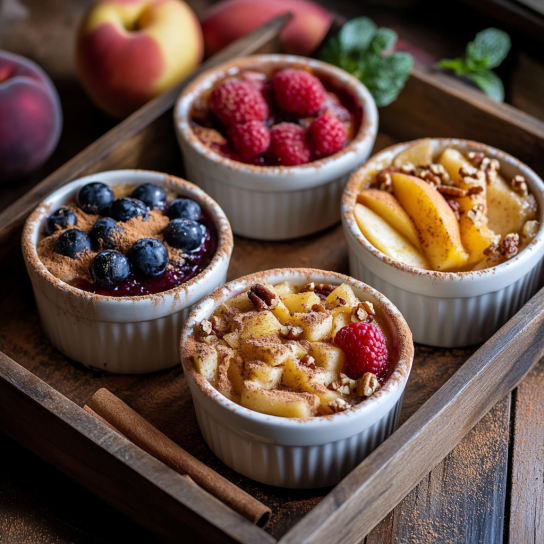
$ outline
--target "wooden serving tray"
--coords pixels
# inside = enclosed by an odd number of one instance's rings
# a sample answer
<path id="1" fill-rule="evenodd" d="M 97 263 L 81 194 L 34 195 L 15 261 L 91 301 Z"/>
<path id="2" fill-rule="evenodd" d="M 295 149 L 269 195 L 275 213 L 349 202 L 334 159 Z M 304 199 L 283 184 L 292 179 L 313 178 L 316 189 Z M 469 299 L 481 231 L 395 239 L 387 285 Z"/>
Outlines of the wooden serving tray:
<path id="1" fill-rule="evenodd" d="M 91 372 L 54 350 L 43 335 L 18 243 L 23 220 L 42 198 L 57 187 L 81 175 L 117 168 L 153 169 L 183 176 L 181 154 L 175 139 L 171 109 L 178 91 L 173 91 L 146 106 L 56 172 L 0 215 L 0 252 L 4 265 L 0 270 L 0 429 L 165 541 L 179 541 L 180 534 L 191 541 L 254 543 L 358 543 L 366 537 L 368 543 L 439 537 L 444 541 L 460 541 L 469 533 L 473 541 L 501 541 L 507 506 L 507 467 L 510 456 L 510 393 L 544 353 L 544 295 L 540 292 L 486 344 L 480 347 L 448 350 L 417 346 L 413 370 L 405 393 L 400 428 L 335 488 L 305 491 L 285 490 L 259 484 L 232 471 L 214 456 L 201 437 L 181 367 L 145 376 L 122 376 Z M 499 104 L 445 76 L 430 75 L 417 68 L 396 103 L 380 111 L 381 123 L 375 151 L 395 142 L 426 136 L 451 136 L 478 140 L 505 150 L 544 174 L 544 124 L 506 105 Z M 107 387 L 185 449 L 272 508 L 272 521 L 265 530 L 258 528 L 89 415 L 82 408 L 98 388 Z M 290 242 L 259 242 L 237 237 L 228 279 L 269 268 L 303 266 L 348 273 L 347 250 L 340 224 L 319 234 Z M 237 45 L 239 54 L 276 50 L 277 22 Z M 524 487 L 523 460 L 533 453 L 517 446 L 518 473 L 513 486 Z M 532 411 L 518 394 L 521 434 Z M 510 526 L 522 521 L 511 504 Z M 448 454 L 478 422 L 476 429 L 452 453 Z"/>

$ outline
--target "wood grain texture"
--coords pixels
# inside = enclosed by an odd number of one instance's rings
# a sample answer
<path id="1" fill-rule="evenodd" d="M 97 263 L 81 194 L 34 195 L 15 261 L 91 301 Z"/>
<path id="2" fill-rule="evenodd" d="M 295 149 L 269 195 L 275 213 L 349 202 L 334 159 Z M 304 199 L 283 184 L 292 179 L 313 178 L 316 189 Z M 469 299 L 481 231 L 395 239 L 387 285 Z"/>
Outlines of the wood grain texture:
<path id="1" fill-rule="evenodd" d="M 375 525 L 422 479 L 430 467 L 434 467 L 491 408 L 519 383 L 544 353 L 544 292 L 540 291 L 525 307 L 467 361 L 455 375 L 398 430 L 363 462 L 344 480 L 310 513 L 279 541 L 285 544 L 326 543 L 337 540 L 347 544 L 359 542 L 362 535 L 368 534 Z"/>
<path id="2" fill-rule="evenodd" d="M 462 542 L 469 544 L 500 544 L 503 539 L 503 527 L 507 488 L 507 472 L 510 428 L 510 395 L 501 401 L 474 427 L 457 447 L 425 477 L 375 529 L 366 537 L 365 544 L 390 544 L 437 543 L 452 544 Z"/>
<path id="3" fill-rule="evenodd" d="M 509 537 L 509 543 L 535 544 L 544 542 L 544 430 L 543 426 L 544 418 L 544 360 L 538 365 L 520 385 L 515 394 L 515 417 L 513 425 L 513 447 L 511 495 L 510 504 Z"/>

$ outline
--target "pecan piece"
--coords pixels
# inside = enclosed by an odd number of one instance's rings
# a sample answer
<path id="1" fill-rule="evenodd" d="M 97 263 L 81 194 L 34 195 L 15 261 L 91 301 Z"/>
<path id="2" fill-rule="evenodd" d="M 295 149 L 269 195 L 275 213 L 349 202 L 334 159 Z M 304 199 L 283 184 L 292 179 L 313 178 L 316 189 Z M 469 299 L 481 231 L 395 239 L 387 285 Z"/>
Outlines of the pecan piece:
<path id="1" fill-rule="evenodd" d="M 329 313 L 323 304 L 313 304 L 311 308 L 312 311 L 323 313 Z"/>
<path id="2" fill-rule="evenodd" d="M 393 192 L 392 185 L 391 172 L 395 172 L 399 171 L 398 169 L 389 167 L 382 170 L 376 174 L 376 181 L 378 186 L 380 190 L 383 190 L 389 192 Z"/>
<path id="3" fill-rule="evenodd" d="M 301 327 L 295 326 L 288 322 L 281 327 L 279 334 L 281 337 L 292 340 L 296 340 L 302 335 L 304 331 Z"/>
<path id="4" fill-rule="evenodd" d="M 335 414 L 336 413 L 341 412 L 346 410 L 349 408 L 349 404 L 345 401 L 339 398 L 334 400 L 329 403 L 329 406 Z"/>
<path id="5" fill-rule="evenodd" d="M 477 186 L 471 187 L 467 190 L 467 195 L 470 196 L 480 194 L 484 191 L 484 187 L 480 185 L 475 185 Z"/>
<path id="6" fill-rule="evenodd" d="M 523 196 L 528 196 L 528 187 L 524 176 L 520 175 L 515 175 L 511 182 L 511 186 L 513 190 Z"/>
<path id="7" fill-rule="evenodd" d="M 512 258 L 518 253 L 519 245 L 519 235 L 516 233 L 511 233 L 506 235 L 501 244 L 501 253 L 508 259 Z"/>
<path id="8" fill-rule="evenodd" d="M 473 165 L 478 166 L 480 165 L 485 157 L 485 154 L 482 152 L 471 151 L 466 154 L 466 157 Z"/>
<path id="9" fill-rule="evenodd" d="M 484 207 L 482 204 L 477 204 L 479 205 L 475 205 L 472 209 L 467 212 L 467 217 L 473 221 L 475 223 L 479 223 L 483 217 Z"/>
<path id="10" fill-rule="evenodd" d="M 442 195 L 447 196 L 453 198 L 458 198 L 463 197 L 467 195 L 467 191 L 463 189 L 457 187 L 451 186 L 439 186 L 436 190 L 442 194 Z"/>
<path id="11" fill-rule="evenodd" d="M 314 292 L 319 295 L 324 295 L 325 297 L 327 296 L 333 291 L 337 288 L 337 285 L 329 284 L 315 284 Z"/>
<path id="12" fill-rule="evenodd" d="M 253 304 L 257 310 L 261 311 L 266 310 L 272 310 L 277 307 L 279 302 L 279 298 L 276 293 L 272 292 L 264 286 L 260 284 L 254 284 L 248 291 L 248 297 Z"/>
<path id="13" fill-rule="evenodd" d="M 351 314 L 351 322 L 363 322 L 369 319 L 371 320 L 375 317 L 374 310 L 372 303 L 366 302 L 367 301 L 359 303 L 356 307 L 352 307 Z"/>
<path id="14" fill-rule="evenodd" d="M 460 208 L 459 203 L 453 200 L 446 200 L 448 204 L 454 213 L 454 214 L 459 222 L 460 219 Z"/>
<path id="15" fill-rule="evenodd" d="M 406 174 L 410 174 L 410 175 L 415 173 L 416 168 L 414 164 L 410 162 L 405 162 L 400 168 L 401 172 Z"/>
<path id="16" fill-rule="evenodd" d="M 299 363 L 303 366 L 307 367 L 311 369 L 315 369 L 316 368 L 315 361 L 314 357 L 310 356 L 311 355 L 306 355 L 302 358 L 301 358 Z"/>
<path id="17" fill-rule="evenodd" d="M 493 242 L 490 246 L 483 251 L 483 254 L 487 256 L 495 256 L 500 254 L 500 248 L 498 244 Z"/>
<path id="18" fill-rule="evenodd" d="M 212 324 L 209 320 L 205 319 L 200 322 L 199 327 L 199 331 L 201 335 L 205 337 L 209 336 L 213 334 L 213 328 Z"/>
<path id="19" fill-rule="evenodd" d="M 360 396 L 369 397 L 381 388 L 377 377 L 374 373 L 366 372 L 357 382 L 357 394 Z"/>

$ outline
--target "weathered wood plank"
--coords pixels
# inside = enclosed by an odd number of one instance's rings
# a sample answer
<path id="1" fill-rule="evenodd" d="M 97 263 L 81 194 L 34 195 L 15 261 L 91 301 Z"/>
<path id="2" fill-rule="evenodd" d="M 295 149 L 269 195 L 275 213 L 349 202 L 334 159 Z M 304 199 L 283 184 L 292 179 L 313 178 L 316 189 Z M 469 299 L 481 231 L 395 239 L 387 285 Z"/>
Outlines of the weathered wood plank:
<path id="1" fill-rule="evenodd" d="M 519 383 L 544 353 L 544 291 L 540 291 L 520 312 L 470 358 L 452 378 L 395 433 L 364 461 L 344 480 L 310 513 L 279 541 L 283 544 L 326 543 L 337 540 L 347 544 L 359 542 L 362 535 L 368 534 L 377 523 L 427 474 L 430 468 L 436 466 L 490 409 Z"/>
<path id="2" fill-rule="evenodd" d="M 503 526 L 507 487 L 507 474 L 510 427 L 510 394 L 493 408 L 469 433 L 458 446 L 417 485 L 407 496 L 366 538 L 366 544 L 407 544 L 415 542 L 489 544 L 500 544 L 503 539 Z"/>
<path id="3" fill-rule="evenodd" d="M 513 445 L 509 532 L 509 543 L 538 544 L 544 542 L 544 394 L 544 360 L 538 365 L 520 385 L 515 392 L 515 415 L 513 429 Z"/>

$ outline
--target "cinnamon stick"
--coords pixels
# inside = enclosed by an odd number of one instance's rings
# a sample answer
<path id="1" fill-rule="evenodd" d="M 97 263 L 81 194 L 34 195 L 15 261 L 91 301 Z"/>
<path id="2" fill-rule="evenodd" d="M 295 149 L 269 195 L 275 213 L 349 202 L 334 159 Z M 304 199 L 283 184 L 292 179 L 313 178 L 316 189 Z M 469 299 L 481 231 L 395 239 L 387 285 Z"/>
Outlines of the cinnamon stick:
<path id="1" fill-rule="evenodd" d="M 259 501 L 233 484 L 183 449 L 158 430 L 120 399 L 106 389 L 101 388 L 94 394 L 89 403 L 90 408 L 118 431 L 139 447 L 165 464 L 180 474 L 189 476 L 198 485 L 247 519 L 261 527 L 265 527 L 271 517 L 271 510 Z"/>

